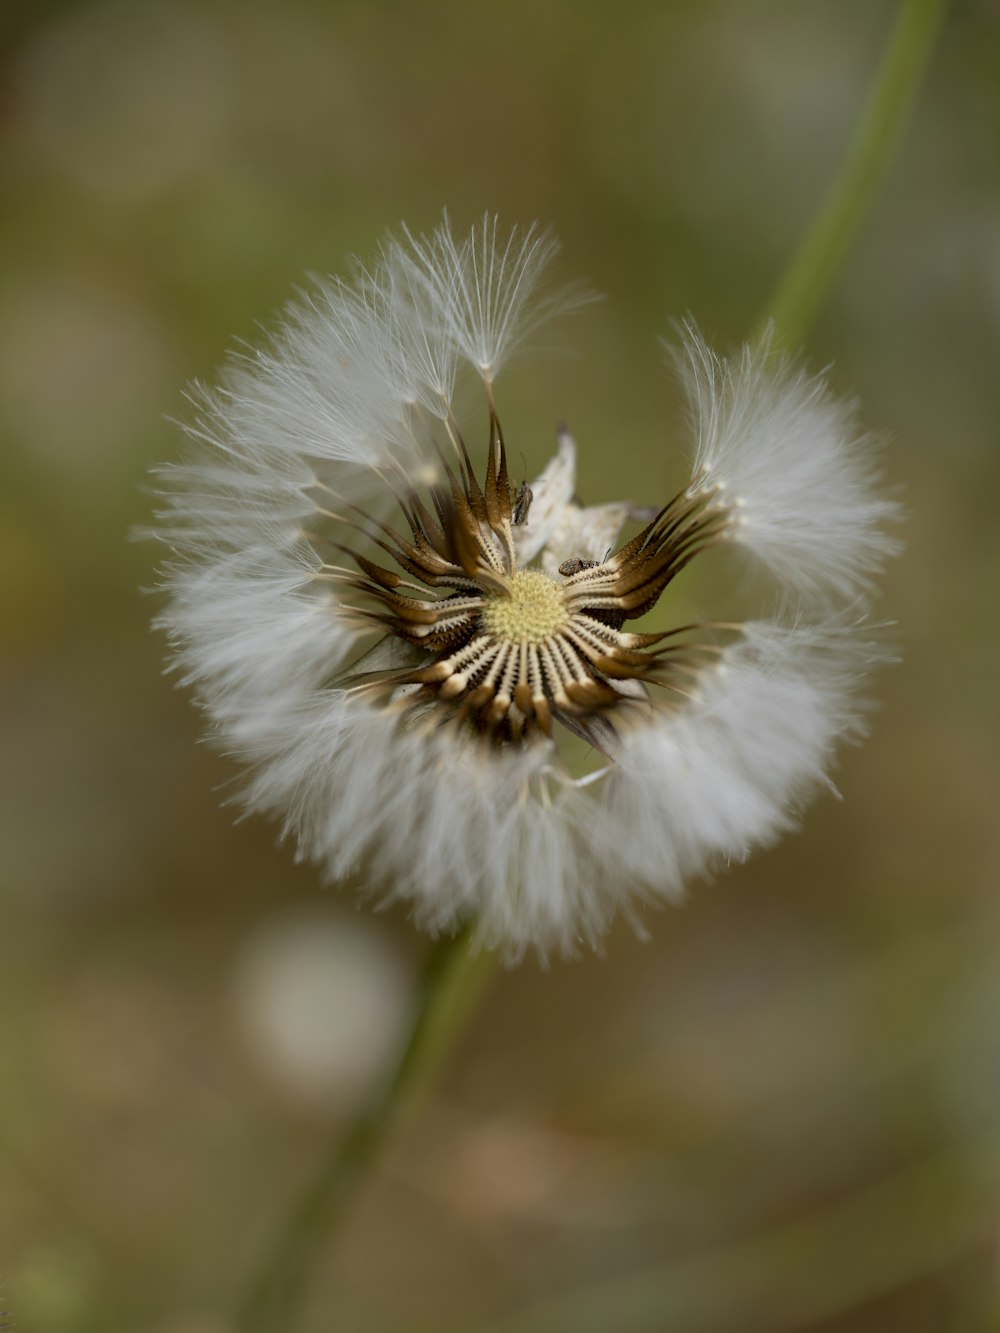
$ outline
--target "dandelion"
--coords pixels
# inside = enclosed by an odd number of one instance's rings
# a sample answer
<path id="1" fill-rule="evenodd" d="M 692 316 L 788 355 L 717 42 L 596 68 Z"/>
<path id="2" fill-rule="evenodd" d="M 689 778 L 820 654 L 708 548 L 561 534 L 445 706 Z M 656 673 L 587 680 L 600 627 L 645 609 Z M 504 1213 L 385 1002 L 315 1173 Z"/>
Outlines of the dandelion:
<path id="1" fill-rule="evenodd" d="M 285 834 L 334 881 L 354 875 L 383 900 L 403 899 L 432 933 L 475 922 L 479 940 L 511 957 L 597 945 L 618 911 L 640 928 L 638 906 L 676 898 L 685 883 L 776 839 L 828 777 L 837 743 L 864 730 L 857 686 L 884 651 L 865 623 L 872 582 L 894 545 L 884 530 L 895 509 L 878 491 L 873 442 L 858 429 L 853 408 L 765 344 L 726 362 L 685 326 L 676 355 L 686 393 L 692 437 L 690 481 L 664 504 L 579 506 L 575 497 L 576 443 L 562 428 L 556 456 L 531 485 L 513 486 L 495 389 L 498 374 L 544 320 L 587 299 L 581 290 L 546 287 L 556 242 L 534 228 L 504 234 L 489 216 L 462 239 L 445 222 L 428 235 L 387 240 L 374 264 L 303 295 L 269 345 L 233 357 L 217 389 L 195 388 L 190 461 L 163 471 L 165 503 L 158 535 L 171 546 L 163 618 L 185 683 L 193 686 L 220 742 L 249 769 L 241 797 L 248 809 L 279 816 Z M 692 562 L 725 545 L 738 550 L 775 586 L 769 619 L 678 625 L 670 620 L 670 587 Z M 469 378 L 482 389 L 479 412 L 458 411 L 461 382 Z"/>

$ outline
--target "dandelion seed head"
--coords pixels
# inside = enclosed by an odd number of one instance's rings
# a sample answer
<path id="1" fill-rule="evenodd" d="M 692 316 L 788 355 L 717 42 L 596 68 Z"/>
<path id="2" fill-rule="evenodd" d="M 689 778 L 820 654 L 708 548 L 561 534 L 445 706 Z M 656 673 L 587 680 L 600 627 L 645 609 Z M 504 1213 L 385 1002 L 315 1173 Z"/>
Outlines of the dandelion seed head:
<path id="1" fill-rule="evenodd" d="M 418 924 L 435 933 L 475 921 L 480 940 L 513 958 L 597 946 L 617 912 L 638 924 L 635 903 L 676 900 L 686 882 L 771 841 L 792 826 L 813 792 L 827 786 L 838 741 L 863 733 L 858 687 L 884 652 L 865 618 L 874 579 L 894 544 L 884 529 L 895 508 L 878 490 L 871 441 L 825 383 L 761 347 L 724 361 L 687 325 L 677 355 L 688 400 L 691 478 L 677 494 L 583 506 L 575 499 L 577 443 L 563 425 L 554 458 L 531 483 L 512 484 L 497 378 L 544 321 L 582 303 L 581 289 L 545 287 L 558 245 L 538 228 L 506 231 L 490 216 L 462 237 L 446 221 L 428 235 L 392 237 L 354 279 L 321 282 L 298 299 L 269 343 L 233 358 L 217 387 L 193 389 L 188 458 L 163 471 L 159 534 L 171 552 L 162 573 L 169 600 L 158 622 L 170 638 L 179 679 L 194 689 L 219 741 L 246 767 L 243 804 L 277 818 L 285 835 L 334 882 L 354 876 L 377 901 L 407 901 Z M 776 604 L 795 608 L 766 622 L 677 624 L 670 611 L 673 582 L 722 545 L 747 553 L 775 582 Z M 479 413 L 456 407 L 464 379 L 480 385 Z M 570 754 L 583 741 L 594 763 L 581 773 Z M 654 628 L 633 624 L 655 612 Z"/>

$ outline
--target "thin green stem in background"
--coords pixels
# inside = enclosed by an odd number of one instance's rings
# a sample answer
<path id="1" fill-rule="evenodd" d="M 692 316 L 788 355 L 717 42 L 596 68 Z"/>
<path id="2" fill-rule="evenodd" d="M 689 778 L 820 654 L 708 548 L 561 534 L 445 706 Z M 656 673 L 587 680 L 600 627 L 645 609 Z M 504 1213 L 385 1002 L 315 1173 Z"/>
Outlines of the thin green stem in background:
<path id="1" fill-rule="evenodd" d="M 404 1112 L 412 1110 L 433 1079 L 456 1036 L 474 1008 L 497 964 L 494 955 L 473 945 L 468 931 L 433 944 L 426 959 L 409 1035 L 395 1069 L 364 1106 L 334 1145 L 276 1236 L 240 1308 L 236 1327 L 249 1333 L 292 1333 L 302 1312 L 310 1279 L 389 1130 Z"/>
<path id="2" fill-rule="evenodd" d="M 850 143 L 842 169 L 776 289 L 764 321 L 773 321 L 780 339 L 797 344 L 813 322 L 827 296 L 837 270 L 853 242 L 890 163 L 911 110 L 946 7 L 946 0 L 903 0 L 889 43 Z"/>

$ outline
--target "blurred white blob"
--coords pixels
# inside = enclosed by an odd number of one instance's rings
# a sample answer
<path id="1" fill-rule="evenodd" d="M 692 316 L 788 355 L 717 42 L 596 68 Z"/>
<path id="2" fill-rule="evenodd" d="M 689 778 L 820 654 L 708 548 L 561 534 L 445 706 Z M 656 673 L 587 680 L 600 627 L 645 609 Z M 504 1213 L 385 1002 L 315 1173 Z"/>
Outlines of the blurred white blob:
<path id="1" fill-rule="evenodd" d="M 251 936 L 238 958 L 235 973 L 235 997 L 239 1020 L 254 1060 L 287 1095 L 312 1108 L 345 1110 L 362 1097 L 400 1042 L 410 1002 L 410 974 L 407 965 L 380 922 L 315 908 L 274 917 Z"/>
<path id="2" fill-rule="evenodd" d="M 149 0 L 139 6 L 114 0 L 67 9 L 43 29 L 21 60 L 15 74 L 17 108 L 29 139 L 57 171 L 92 193 L 126 202 L 153 198 L 214 160 L 232 119 L 234 93 L 232 72 L 223 40 L 208 18 L 183 6 Z"/>

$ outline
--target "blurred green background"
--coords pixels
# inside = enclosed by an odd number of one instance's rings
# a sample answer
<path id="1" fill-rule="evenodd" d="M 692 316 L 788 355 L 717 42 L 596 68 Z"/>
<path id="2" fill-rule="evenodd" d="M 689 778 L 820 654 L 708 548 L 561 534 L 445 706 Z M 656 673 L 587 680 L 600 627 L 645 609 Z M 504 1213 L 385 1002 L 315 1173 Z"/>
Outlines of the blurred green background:
<path id="1" fill-rule="evenodd" d="M 531 4 L 101 1 L 4 8 L 0 159 L 0 583 L 3 735 L 0 895 L 0 1297 L 25 1333 L 220 1333 L 257 1255 L 397 1035 L 423 945 L 401 913 L 363 913 L 274 846 L 274 830 L 220 807 L 232 770 L 200 743 L 197 713 L 161 674 L 163 644 L 148 632 L 155 551 L 127 539 L 150 515 L 147 468 L 175 454 L 184 382 L 212 375 L 234 337 L 250 337 L 307 272 L 337 271 L 401 220 L 424 228 L 447 206 L 458 228 L 494 208 L 507 220 L 551 223 L 565 243 L 560 275 L 585 278 L 609 298 L 560 329 L 579 354 L 520 367 L 499 386 L 507 438 L 534 471 L 566 418 L 580 443 L 582 498 L 657 502 L 680 467 L 678 404 L 656 340 L 689 311 L 719 345 L 737 342 L 757 317 L 837 167 L 890 29 L 895 6 L 882 0 L 733 0 Z M 880 678 L 872 742 L 842 757 L 842 801 L 820 800 L 800 834 L 651 919 L 652 943 L 613 933 L 605 957 L 503 974 L 422 1113 L 392 1142 L 315 1290 L 310 1329 L 733 1333 L 947 1333 L 996 1327 L 1000 1183 L 1000 789 L 998 689 L 1000 302 L 1000 8 L 991 0 L 954 3 L 902 149 L 805 351 L 889 438 L 888 469 L 909 510 L 906 554 L 893 565 L 881 611 L 898 621 L 904 662 Z"/>

